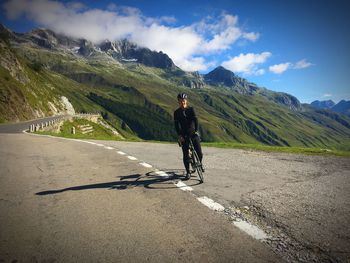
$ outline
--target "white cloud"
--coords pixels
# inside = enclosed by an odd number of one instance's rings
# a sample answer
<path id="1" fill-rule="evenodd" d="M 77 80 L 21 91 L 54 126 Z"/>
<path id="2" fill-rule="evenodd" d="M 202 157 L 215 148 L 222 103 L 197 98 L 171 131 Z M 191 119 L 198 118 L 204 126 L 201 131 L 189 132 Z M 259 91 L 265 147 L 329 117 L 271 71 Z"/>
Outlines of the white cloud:
<path id="1" fill-rule="evenodd" d="M 200 33 L 203 35 L 207 34 L 207 32 L 211 32 L 211 40 L 207 40 L 202 42 L 201 48 L 202 52 L 206 53 L 211 52 L 215 52 L 228 49 L 234 43 L 240 38 L 243 38 L 250 41 L 256 41 L 259 37 L 259 33 L 251 32 L 243 32 L 238 25 L 238 16 L 234 16 L 223 12 L 221 15 L 219 21 L 218 19 L 214 20 L 211 16 L 201 21 L 192 25 L 194 27 L 195 31 Z"/>
<path id="2" fill-rule="evenodd" d="M 269 70 L 274 73 L 277 74 L 281 74 L 287 70 L 287 69 L 291 67 L 292 64 L 288 62 L 287 63 L 283 63 L 274 65 L 269 67 Z"/>
<path id="3" fill-rule="evenodd" d="M 315 65 L 309 62 L 305 59 L 303 59 L 295 63 L 294 68 L 295 69 L 301 69 L 309 67 L 313 65 Z"/>
<path id="4" fill-rule="evenodd" d="M 163 21 L 169 24 L 176 23 L 177 19 L 173 16 L 163 16 L 158 19 L 162 22 Z"/>
<path id="5" fill-rule="evenodd" d="M 174 60 L 175 64 L 180 66 L 181 68 L 184 67 L 188 68 L 188 63 L 193 62 L 192 58 L 199 46 L 202 40 L 201 37 L 194 33 L 190 27 L 178 28 L 172 28 L 156 24 L 152 24 L 150 27 L 140 30 L 138 34 L 131 34 L 131 40 L 143 46 L 146 46 L 153 50 L 162 51 L 170 56 Z"/>
<path id="6" fill-rule="evenodd" d="M 224 31 L 219 33 L 219 34 L 214 35 L 213 39 L 207 42 L 203 42 L 202 49 L 207 52 L 211 52 L 215 51 L 228 49 L 232 43 L 234 43 L 241 35 L 241 33 L 239 29 L 235 27 L 232 27 L 228 28 Z"/>
<path id="7" fill-rule="evenodd" d="M 67 2 L 67 7 L 76 11 L 79 11 L 85 9 L 86 7 L 85 5 L 79 2 L 69 2 L 68 4 Z"/>
<path id="8" fill-rule="evenodd" d="M 290 69 L 303 69 L 315 65 L 305 60 L 307 59 L 302 59 L 294 64 L 289 62 L 273 65 L 269 67 L 269 70 L 274 73 L 277 74 L 281 74 L 287 70 Z"/>
<path id="9" fill-rule="evenodd" d="M 250 33 L 243 33 L 243 38 L 245 38 L 246 39 L 254 42 L 255 41 L 260 37 L 260 34 L 258 33 L 252 32 L 248 32 Z"/>
<path id="10" fill-rule="evenodd" d="M 255 71 L 254 74 L 254 75 L 259 76 L 265 74 L 265 70 L 263 69 L 259 69 Z"/>
<path id="11" fill-rule="evenodd" d="M 209 32 L 213 35 L 217 34 L 229 28 L 236 27 L 237 27 L 238 21 L 238 16 L 231 15 L 224 12 L 222 14 L 217 17 L 214 17 L 208 16 L 200 21 L 193 24 L 192 27 L 194 27 L 196 31 L 201 33 L 202 34 Z"/>
<path id="12" fill-rule="evenodd" d="M 238 56 L 234 57 L 231 59 L 222 63 L 222 66 L 236 73 L 254 74 L 259 75 L 264 74 L 264 70 L 262 69 L 257 69 L 257 65 L 263 63 L 271 56 L 271 52 L 264 52 L 260 54 L 249 53 L 247 54 L 242 54 L 242 53 Z"/>
<path id="13" fill-rule="evenodd" d="M 128 6 L 120 6 L 119 11 L 121 15 L 132 16 L 141 16 L 142 13 L 140 9 Z M 101 11 L 103 11 L 102 9 Z"/>
<path id="14" fill-rule="evenodd" d="M 202 57 L 193 57 L 185 59 L 182 61 L 178 60 L 180 61 L 177 62 L 183 66 L 181 68 L 186 71 L 202 71 L 206 70 L 210 67 L 214 66 L 215 64 L 215 62 L 206 62 L 204 58 Z"/>
<path id="15" fill-rule="evenodd" d="M 115 11 L 117 9 L 117 5 L 114 3 L 109 3 L 107 7 L 108 10 Z"/>
<path id="16" fill-rule="evenodd" d="M 106 10 L 89 8 L 78 2 L 72 2 L 68 3 L 50 0 L 9 0 L 3 6 L 8 18 L 13 20 L 23 16 L 42 26 L 73 37 L 84 38 L 96 43 L 107 39 L 114 40 L 128 38 L 139 45 L 158 51 L 162 51 L 170 56 L 179 67 L 186 69 L 201 70 L 209 65 L 204 56 L 211 53 L 229 49 L 240 38 L 255 42 L 259 37 L 259 33 L 251 32 L 245 32 L 238 26 L 238 17 L 223 12 L 218 18 L 208 18 L 188 26 L 166 26 L 162 23 L 171 24 L 176 22 L 176 18 L 172 16 L 164 16 L 159 18 L 145 17 L 139 9 L 126 6 L 120 6 L 113 3 L 108 4 Z"/>
<path id="17" fill-rule="evenodd" d="M 332 97 L 334 95 L 327 93 L 325 94 L 324 94 L 321 96 L 325 98 L 326 97 Z"/>

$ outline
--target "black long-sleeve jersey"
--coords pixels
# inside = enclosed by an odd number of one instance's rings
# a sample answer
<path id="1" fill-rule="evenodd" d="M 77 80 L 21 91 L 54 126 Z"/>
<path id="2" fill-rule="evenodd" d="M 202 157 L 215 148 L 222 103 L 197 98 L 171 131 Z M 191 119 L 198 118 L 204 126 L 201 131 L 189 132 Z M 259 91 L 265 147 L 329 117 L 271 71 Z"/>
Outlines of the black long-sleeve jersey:
<path id="1" fill-rule="evenodd" d="M 180 108 L 174 111 L 174 118 L 175 128 L 178 135 L 186 136 L 190 136 L 194 135 L 194 133 L 198 131 L 198 121 L 194 110 L 193 107 L 188 107 L 184 109 Z"/>

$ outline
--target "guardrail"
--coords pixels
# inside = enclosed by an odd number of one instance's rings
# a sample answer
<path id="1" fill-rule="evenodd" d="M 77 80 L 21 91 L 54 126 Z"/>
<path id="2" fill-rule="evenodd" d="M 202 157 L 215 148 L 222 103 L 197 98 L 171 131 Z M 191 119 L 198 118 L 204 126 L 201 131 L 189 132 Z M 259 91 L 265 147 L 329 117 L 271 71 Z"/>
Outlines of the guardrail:
<path id="1" fill-rule="evenodd" d="M 61 122 L 62 121 L 73 118 L 98 118 L 102 116 L 100 114 L 92 113 L 78 113 L 74 115 L 63 116 L 57 117 L 58 118 L 52 120 L 30 125 L 28 130 L 30 131 L 28 132 L 36 132 L 42 130 L 46 127 L 53 126 L 56 124 Z"/>
<path id="2" fill-rule="evenodd" d="M 65 116 L 63 117 L 59 117 L 55 119 L 48 121 L 43 122 L 35 124 L 31 124 L 29 127 L 29 132 L 35 132 L 41 130 L 46 127 L 52 126 L 68 118 Z"/>

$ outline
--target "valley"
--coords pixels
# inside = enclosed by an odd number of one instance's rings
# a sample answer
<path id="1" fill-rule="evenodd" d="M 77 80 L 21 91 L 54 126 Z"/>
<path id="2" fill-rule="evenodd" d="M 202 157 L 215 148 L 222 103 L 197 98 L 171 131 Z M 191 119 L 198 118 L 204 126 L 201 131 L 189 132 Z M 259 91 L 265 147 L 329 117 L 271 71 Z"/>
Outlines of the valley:
<path id="1" fill-rule="evenodd" d="M 62 101 L 62 97 L 66 98 L 76 112 L 96 112 L 101 114 L 105 120 L 126 138 L 136 138 L 147 140 L 174 141 L 176 137 L 173 126 L 173 111 L 177 108 L 176 95 L 180 92 L 188 93 L 191 105 L 195 108 L 199 119 L 201 136 L 204 142 L 233 142 L 245 144 L 257 144 L 277 146 L 313 147 L 349 150 L 350 126 L 350 117 L 323 109 L 316 109 L 308 105 L 300 103 L 297 98 L 285 93 L 271 91 L 239 77 L 222 67 L 217 68 L 205 75 L 183 71 L 174 65 L 166 54 L 139 47 L 125 40 L 117 42 L 103 42 L 99 46 L 83 39 L 75 39 L 60 35 L 50 30 L 38 29 L 28 33 L 21 34 L 15 33 L 1 26 L 1 51 L 2 57 L 0 71 L 1 90 L 0 97 L 0 116 L 2 122 L 10 122 L 67 113 L 66 105 Z"/>

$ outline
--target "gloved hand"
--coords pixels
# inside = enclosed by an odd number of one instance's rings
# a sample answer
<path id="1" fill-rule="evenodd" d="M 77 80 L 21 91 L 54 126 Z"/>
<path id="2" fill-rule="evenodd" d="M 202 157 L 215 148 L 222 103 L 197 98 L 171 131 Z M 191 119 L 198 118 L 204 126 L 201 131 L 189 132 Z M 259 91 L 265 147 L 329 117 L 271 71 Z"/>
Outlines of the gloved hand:
<path id="1" fill-rule="evenodd" d="M 178 142 L 179 146 L 183 146 L 182 145 L 185 141 L 184 137 L 180 135 L 178 138 Z"/>
<path id="2" fill-rule="evenodd" d="M 201 139 L 200 135 L 198 131 L 195 131 L 194 136 L 198 136 L 199 140 L 200 142 L 201 140 Z"/>

